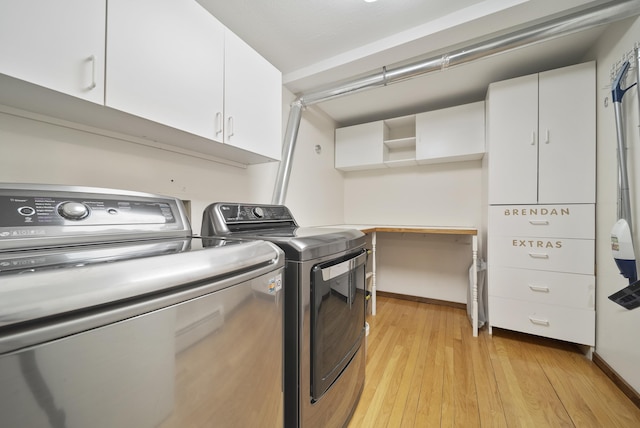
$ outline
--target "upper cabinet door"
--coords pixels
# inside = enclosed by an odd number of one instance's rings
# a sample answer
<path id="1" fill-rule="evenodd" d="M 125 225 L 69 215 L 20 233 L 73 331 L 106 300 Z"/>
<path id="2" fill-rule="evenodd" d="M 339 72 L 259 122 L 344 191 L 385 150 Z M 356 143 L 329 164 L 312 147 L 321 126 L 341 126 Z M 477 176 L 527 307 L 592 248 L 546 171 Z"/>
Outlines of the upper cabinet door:
<path id="1" fill-rule="evenodd" d="M 591 62 L 540 73 L 539 78 L 539 198 L 539 203 L 595 203 L 596 136 L 596 96 L 595 63 Z"/>
<path id="2" fill-rule="evenodd" d="M 194 0 L 108 0 L 107 48 L 107 74 L 106 105 L 134 115 L 213 140 L 222 141 L 223 103 L 224 26 Z"/>
<path id="3" fill-rule="evenodd" d="M 459 161 L 479 159 L 485 154 L 485 102 L 477 102 L 423 113 L 416 115 L 416 160 L 420 163 L 431 163 L 449 161 Z"/>
<path id="4" fill-rule="evenodd" d="M 381 168 L 385 168 L 384 160 L 385 154 L 385 147 L 384 142 L 388 137 L 388 128 L 383 121 L 378 121 L 374 122 L 366 123 L 336 129 L 335 134 L 335 168 L 343 170 L 355 170 Z"/>
<path id="5" fill-rule="evenodd" d="M 231 31 L 225 30 L 225 82 L 224 107 L 225 117 L 224 126 L 224 143 L 277 160 L 281 159 L 282 101 L 282 73 Z"/>
<path id="6" fill-rule="evenodd" d="M 105 19 L 106 5 L 105 0 L 67 0 L 61 1 L 39 0 L 3 0 L 0 4 L 0 73 L 77 97 L 101 104 L 104 100 L 104 73 Z"/>
<path id="7" fill-rule="evenodd" d="M 489 199 L 489 204 L 537 204 L 538 178 L 538 75 L 536 74 L 500 82 L 490 85 L 487 103 L 487 124 Z"/>

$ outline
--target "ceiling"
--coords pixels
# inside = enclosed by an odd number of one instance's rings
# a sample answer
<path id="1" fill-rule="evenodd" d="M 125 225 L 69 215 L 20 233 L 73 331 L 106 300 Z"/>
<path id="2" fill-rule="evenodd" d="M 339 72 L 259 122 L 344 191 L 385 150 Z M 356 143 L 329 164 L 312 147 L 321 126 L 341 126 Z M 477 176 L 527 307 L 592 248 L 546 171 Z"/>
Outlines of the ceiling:
<path id="1" fill-rule="evenodd" d="M 359 76 L 380 72 L 383 66 L 390 68 L 397 65 L 441 55 L 486 39 L 573 12 L 609 2 L 614 0 L 380 0 L 370 3 L 360 0 L 197 0 L 209 11 L 283 72 L 283 84 L 296 95 L 317 90 Z M 342 126 L 452 106 L 484 99 L 488 83 L 579 62 L 604 30 L 602 26 L 584 32 L 529 46 L 395 84 L 350 95 L 316 104 Z"/>

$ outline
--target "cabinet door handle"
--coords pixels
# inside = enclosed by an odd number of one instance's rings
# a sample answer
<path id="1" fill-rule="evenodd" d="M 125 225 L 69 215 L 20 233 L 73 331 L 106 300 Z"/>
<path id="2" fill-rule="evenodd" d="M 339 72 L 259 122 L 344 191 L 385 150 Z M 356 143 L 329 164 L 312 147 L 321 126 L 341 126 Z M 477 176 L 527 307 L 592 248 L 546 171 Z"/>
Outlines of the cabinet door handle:
<path id="1" fill-rule="evenodd" d="M 529 256 L 533 258 L 544 259 L 548 259 L 549 257 L 549 255 L 545 253 L 529 253 Z"/>
<path id="2" fill-rule="evenodd" d="M 96 59 L 95 55 L 91 55 L 88 59 L 89 62 L 91 62 L 91 83 L 88 87 L 88 90 L 92 90 L 97 87 L 96 80 Z"/>
<path id="3" fill-rule="evenodd" d="M 529 287 L 532 291 L 537 292 L 542 292 L 547 293 L 550 291 L 549 287 L 545 286 L 541 286 L 531 285 L 530 283 Z"/>
<path id="4" fill-rule="evenodd" d="M 222 114 L 221 112 L 217 112 L 215 116 L 215 134 L 218 135 L 223 131 L 222 120 Z"/>
<path id="5" fill-rule="evenodd" d="M 228 127 L 227 134 L 229 139 L 230 138 L 233 136 L 234 136 L 234 129 L 233 124 L 234 126 L 234 121 L 232 116 L 229 116 L 227 123 Z"/>
<path id="6" fill-rule="evenodd" d="M 532 133 L 531 143 L 529 144 L 534 145 L 536 144 L 536 133 L 534 130 Z"/>
<path id="7" fill-rule="evenodd" d="M 550 142 L 550 132 L 547 128 L 545 138 L 545 144 L 549 144 Z"/>
<path id="8" fill-rule="evenodd" d="M 529 318 L 530 322 L 537 325 L 548 326 L 550 324 L 548 320 L 535 318 L 531 316 L 529 316 Z"/>
<path id="9" fill-rule="evenodd" d="M 549 225 L 549 221 L 547 220 L 529 220 L 529 223 L 533 225 Z"/>

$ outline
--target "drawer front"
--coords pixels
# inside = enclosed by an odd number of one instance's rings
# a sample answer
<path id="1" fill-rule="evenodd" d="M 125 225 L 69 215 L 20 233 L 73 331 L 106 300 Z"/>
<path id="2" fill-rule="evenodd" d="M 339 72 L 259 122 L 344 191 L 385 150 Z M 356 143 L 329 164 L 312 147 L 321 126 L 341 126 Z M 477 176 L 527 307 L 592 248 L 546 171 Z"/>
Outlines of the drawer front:
<path id="1" fill-rule="evenodd" d="M 489 322 L 491 326 L 572 342 L 591 346 L 595 346 L 595 311 L 574 309 L 564 307 L 524 301 L 493 296 L 489 296 Z"/>
<path id="2" fill-rule="evenodd" d="M 489 233 L 494 236 L 556 237 L 584 239 L 595 239 L 595 204 L 581 204 L 579 205 L 516 205 L 494 206 L 489 207 Z"/>
<path id="3" fill-rule="evenodd" d="M 500 267 L 488 268 L 488 295 L 499 297 L 512 298 L 551 305 L 562 306 L 579 309 L 595 310 L 595 275 L 587 275 Z"/>
<path id="4" fill-rule="evenodd" d="M 490 237 L 488 244 L 488 261 L 490 266 L 512 267 L 526 269 L 594 275 L 595 240 L 553 238 L 505 237 Z"/>

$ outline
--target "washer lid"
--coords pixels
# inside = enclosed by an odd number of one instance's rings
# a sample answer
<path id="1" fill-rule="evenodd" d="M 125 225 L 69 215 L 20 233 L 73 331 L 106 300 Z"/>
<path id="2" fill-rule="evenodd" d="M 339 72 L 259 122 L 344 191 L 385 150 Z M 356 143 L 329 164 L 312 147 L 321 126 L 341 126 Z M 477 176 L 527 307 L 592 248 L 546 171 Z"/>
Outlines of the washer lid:
<path id="1" fill-rule="evenodd" d="M 244 241 L 225 239 L 206 240 L 192 239 L 183 244 L 178 241 L 165 243 L 158 242 L 154 244 L 161 254 L 155 256 L 151 248 L 145 248 L 146 244 L 127 245 L 114 248 L 99 246 L 67 253 L 67 259 L 78 263 L 42 267 L 38 269 L 26 269 L 10 271 L 0 276 L 0 337 L 4 334 L 6 327 L 30 321 L 45 320 L 51 317 L 112 304 L 123 303 L 131 304 L 141 298 L 150 299 L 154 296 L 206 285 L 210 288 L 219 281 L 223 288 L 284 266 L 282 251 L 274 245 L 263 241 Z M 62 250 L 58 253 L 46 250 L 14 254 L 20 262 L 64 255 Z M 178 251 L 173 244 L 187 246 Z M 162 254 L 167 248 L 172 254 Z M 144 248 L 149 254 L 139 253 Z M 4 254 L 5 261 L 10 259 Z"/>

